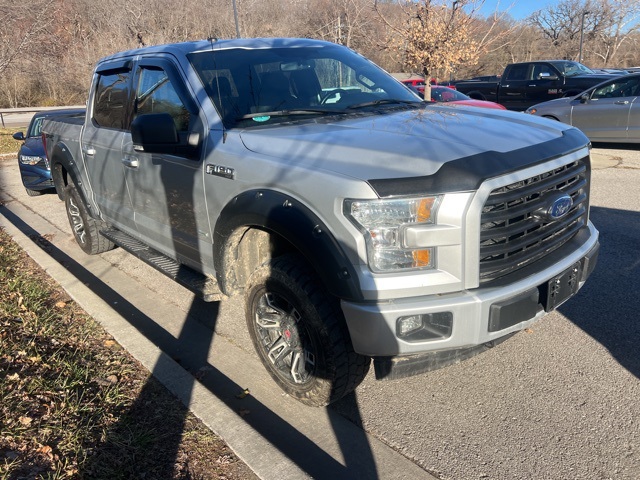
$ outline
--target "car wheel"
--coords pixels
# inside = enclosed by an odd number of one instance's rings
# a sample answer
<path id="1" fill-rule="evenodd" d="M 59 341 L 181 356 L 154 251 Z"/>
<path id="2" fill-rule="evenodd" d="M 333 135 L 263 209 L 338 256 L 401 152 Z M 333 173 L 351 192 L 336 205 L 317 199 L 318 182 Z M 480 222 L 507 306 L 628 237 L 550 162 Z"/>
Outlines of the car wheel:
<path id="1" fill-rule="evenodd" d="M 85 253 L 93 255 L 105 252 L 114 248 L 114 244 L 109 240 L 100 234 L 100 229 L 104 229 L 107 225 L 103 222 L 92 218 L 88 213 L 87 209 L 74 184 L 69 184 L 65 189 L 65 206 L 70 225 L 74 236 L 78 244 Z"/>
<path id="2" fill-rule="evenodd" d="M 27 188 L 25 188 L 27 195 L 31 197 L 39 196 L 43 195 L 44 192 L 41 190 L 34 190 Z"/>
<path id="3" fill-rule="evenodd" d="M 275 382 L 288 394 L 306 405 L 323 406 L 335 401 L 353 391 L 364 378 L 369 369 L 370 359 L 354 352 L 345 321 L 336 298 L 326 292 L 315 274 L 299 255 L 285 255 L 259 267 L 251 276 L 246 293 L 246 318 L 249 332 L 258 355 Z"/>

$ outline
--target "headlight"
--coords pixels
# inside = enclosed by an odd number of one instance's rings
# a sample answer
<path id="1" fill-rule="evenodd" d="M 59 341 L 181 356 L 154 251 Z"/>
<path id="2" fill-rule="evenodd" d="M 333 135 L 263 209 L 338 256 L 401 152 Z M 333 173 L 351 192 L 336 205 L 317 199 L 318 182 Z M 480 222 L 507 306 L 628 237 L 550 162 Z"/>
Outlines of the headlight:
<path id="1" fill-rule="evenodd" d="M 19 155 L 19 160 L 22 164 L 29 165 L 35 165 L 39 162 L 44 160 L 42 157 L 38 156 Z"/>
<path id="2" fill-rule="evenodd" d="M 366 239 L 368 262 L 371 269 L 376 272 L 387 272 L 411 269 L 426 269 L 435 268 L 435 248 L 409 248 L 405 239 L 405 229 L 410 226 L 431 224 L 435 223 L 435 215 L 439 202 L 439 196 L 388 200 L 346 200 L 345 205 L 345 214 L 363 233 Z"/>

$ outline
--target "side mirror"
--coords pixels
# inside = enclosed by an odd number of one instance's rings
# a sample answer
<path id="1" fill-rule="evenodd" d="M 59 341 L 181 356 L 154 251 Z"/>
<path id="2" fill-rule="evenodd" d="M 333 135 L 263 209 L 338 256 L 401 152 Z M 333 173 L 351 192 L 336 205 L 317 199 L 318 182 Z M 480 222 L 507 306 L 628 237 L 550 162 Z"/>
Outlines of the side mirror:
<path id="1" fill-rule="evenodd" d="M 22 132 L 17 132 L 12 135 L 13 139 L 20 141 L 24 141 L 25 139 L 24 133 Z"/>
<path id="2" fill-rule="evenodd" d="M 131 130 L 133 146 L 134 150 L 149 153 L 160 153 L 182 155 L 194 155 L 198 150 L 200 142 L 199 135 L 194 133 L 186 134 L 183 140 L 175 125 L 174 121 L 170 114 L 166 113 L 151 113 L 137 116 L 131 123 Z"/>
<path id="3" fill-rule="evenodd" d="M 542 73 L 538 74 L 538 79 L 543 80 L 558 80 L 558 76 L 554 74 L 547 72 L 540 72 Z"/>
<path id="4" fill-rule="evenodd" d="M 585 94 L 580 96 L 580 103 L 584 103 L 583 104 L 588 102 L 590 98 L 588 94 Z"/>

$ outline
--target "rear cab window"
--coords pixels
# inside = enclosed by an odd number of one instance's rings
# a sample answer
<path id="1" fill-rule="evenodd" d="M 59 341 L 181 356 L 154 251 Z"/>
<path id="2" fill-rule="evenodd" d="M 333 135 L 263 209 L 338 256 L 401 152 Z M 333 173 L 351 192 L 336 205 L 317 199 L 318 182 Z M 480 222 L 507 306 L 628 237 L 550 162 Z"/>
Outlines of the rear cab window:
<path id="1" fill-rule="evenodd" d="M 130 120 L 129 109 L 131 93 L 131 71 L 128 65 L 119 67 L 117 65 L 110 69 L 99 71 L 94 95 L 92 115 L 92 119 L 95 125 L 101 127 L 123 130 L 129 127 Z"/>

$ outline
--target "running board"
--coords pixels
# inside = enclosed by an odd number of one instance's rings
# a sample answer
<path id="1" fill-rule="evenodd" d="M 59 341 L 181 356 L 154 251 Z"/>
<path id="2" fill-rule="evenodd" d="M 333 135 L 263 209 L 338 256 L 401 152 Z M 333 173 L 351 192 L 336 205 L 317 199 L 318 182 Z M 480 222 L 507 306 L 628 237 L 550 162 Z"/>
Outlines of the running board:
<path id="1" fill-rule="evenodd" d="M 217 281 L 180 263 L 153 249 L 140 241 L 121 231 L 114 229 L 110 229 L 99 232 L 105 237 L 128 252 L 134 255 L 146 263 L 188 289 L 207 302 L 224 300 L 228 297 L 220 291 Z"/>

